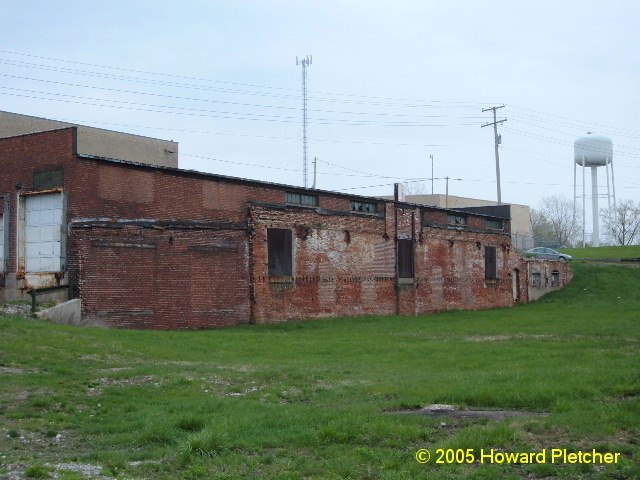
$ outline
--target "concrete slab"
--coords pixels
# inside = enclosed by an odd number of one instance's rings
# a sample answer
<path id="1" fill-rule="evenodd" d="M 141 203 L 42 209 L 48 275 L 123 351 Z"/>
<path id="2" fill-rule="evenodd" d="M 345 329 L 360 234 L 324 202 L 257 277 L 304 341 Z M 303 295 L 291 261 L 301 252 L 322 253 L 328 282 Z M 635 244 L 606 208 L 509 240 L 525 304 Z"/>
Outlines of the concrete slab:
<path id="1" fill-rule="evenodd" d="M 74 325 L 82 325 L 81 306 L 81 299 L 73 299 L 66 302 L 44 310 L 36 312 L 37 317 L 54 323 Z"/>

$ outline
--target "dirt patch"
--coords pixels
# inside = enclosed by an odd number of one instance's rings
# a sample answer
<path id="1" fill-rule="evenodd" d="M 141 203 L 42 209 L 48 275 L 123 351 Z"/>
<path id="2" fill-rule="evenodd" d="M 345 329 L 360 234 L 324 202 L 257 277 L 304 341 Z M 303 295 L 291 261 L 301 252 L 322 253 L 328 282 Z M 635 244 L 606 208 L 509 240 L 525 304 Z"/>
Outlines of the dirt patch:
<path id="1" fill-rule="evenodd" d="M 24 374 L 25 370 L 21 368 L 17 367 L 8 367 L 0 366 L 0 375 L 6 374 L 19 375 Z"/>
<path id="2" fill-rule="evenodd" d="M 436 418 L 484 419 L 488 419 L 497 421 L 515 417 L 543 416 L 547 416 L 548 413 L 517 410 L 478 409 L 459 409 L 452 405 L 440 404 L 434 404 L 418 409 L 396 411 L 392 413 L 415 415 L 421 415 Z"/>
<path id="3" fill-rule="evenodd" d="M 0 304 L 0 313 L 6 315 L 17 315 L 31 318 L 31 305 L 25 304 Z"/>
<path id="4" fill-rule="evenodd" d="M 90 383 L 88 387 L 87 394 L 89 396 L 97 396 L 102 394 L 102 387 L 124 387 L 146 385 L 150 384 L 157 387 L 160 383 L 154 375 L 148 375 L 144 376 L 127 378 L 114 378 L 104 377 Z"/>
<path id="5" fill-rule="evenodd" d="M 464 337 L 466 341 L 481 342 L 504 341 L 525 339 L 542 340 L 542 339 L 547 340 L 557 338 L 551 335 L 541 334 L 519 334 L 515 335 L 476 335 Z"/>

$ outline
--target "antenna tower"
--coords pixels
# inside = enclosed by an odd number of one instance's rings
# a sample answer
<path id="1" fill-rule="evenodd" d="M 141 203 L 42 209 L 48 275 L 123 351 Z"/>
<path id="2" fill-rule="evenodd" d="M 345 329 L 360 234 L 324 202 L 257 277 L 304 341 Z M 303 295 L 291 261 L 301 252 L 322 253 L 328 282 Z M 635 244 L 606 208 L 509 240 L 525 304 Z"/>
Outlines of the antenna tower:
<path id="1" fill-rule="evenodd" d="M 307 152 L 307 125 L 308 121 L 307 114 L 307 67 L 312 64 L 312 56 L 308 55 L 299 60 L 296 56 L 296 65 L 301 65 L 302 69 L 302 100 L 303 122 L 303 185 L 306 189 L 308 183 L 307 179 L 308 175 Z"/>

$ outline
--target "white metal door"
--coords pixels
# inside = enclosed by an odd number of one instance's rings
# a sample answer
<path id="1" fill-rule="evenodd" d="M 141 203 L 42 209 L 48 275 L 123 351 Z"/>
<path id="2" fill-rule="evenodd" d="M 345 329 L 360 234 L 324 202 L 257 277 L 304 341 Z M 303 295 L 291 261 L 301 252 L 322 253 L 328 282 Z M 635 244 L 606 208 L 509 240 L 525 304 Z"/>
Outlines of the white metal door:
<path id="1" fill-rule="evenodd" d="M 25 200 L 25 264 L 26 272 L 55 272 L 61 270 L 61 230 L 63 206 L 62 193 L 28 195 Z"/>

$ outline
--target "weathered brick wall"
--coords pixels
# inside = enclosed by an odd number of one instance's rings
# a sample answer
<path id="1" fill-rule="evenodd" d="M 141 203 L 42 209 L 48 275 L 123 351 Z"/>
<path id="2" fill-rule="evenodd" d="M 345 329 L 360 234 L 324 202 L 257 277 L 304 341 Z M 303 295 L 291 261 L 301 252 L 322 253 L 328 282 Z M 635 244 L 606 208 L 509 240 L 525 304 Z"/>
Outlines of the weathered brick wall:
<path id="1" fill-rule="evenodd" d="M 517 267 L 518 256 L 511 251 L 509 236 L 487 233 L 469 232 L 430 227 L 422 231 L 422 242 L 418 244 L 417 271 L 418 285 L 416 291 L 417 295 L 415 313 L 455 309 L 479 309 L 510 305 L 514 303 L 512 284 L 513 269 Z M 497 272 L 497 280 L 485 280 L 484 246 L 496 246 Z"/>
<path id="2" fill-rule="evenodd" d="M 419 208 L 400 207 L 396 209 L 389 203 L 385 216 L 349 215 L 323 216 L 311 209 L 293 208 L 282 209 L 254 206 L 250 213 L 250 224 L 253 230 L 251 267 L 254 277 L 253 307 L 254 319 L 258 323 L 317 317 L 361 315 L 366 314 L 413 314 L 452 309 L 476 309 L 512 305 L 515 300 L 513 275 L 520 258 L 512 251 L 508 234 L 472 232 L 457 229 L 422 226 Z M 290 229 L 293 233 L 294 275 L 291 281 L 269 278 L 267 232 L 269 228 Z M 414 239 L 415 281 L 397 283 L 396 277 L 396 226 L 398 239 Z M 496 246 L 497 280 L 485 280 L 484 246 Z"/>
<path id="3" fill-rule="evenodd" d="M 250 225 L 253 230 L 251 245 L 252 256 L 254 317 L 256 323 L 270 322 L 304 318 L 372 314 L 391 314 L 395 311 L 393 241 L 384 238 L 385 220 L 381 217 L 346 215 L 321 215 L 312 209 L 296 208 L 278 209 L 255 206 L 251 210 Z M 291 229 L 293 233 L 294 277 L 291 282 L 275 282 L 268 274 L 267 228 Z"/>
<path id="4" fill-rule="evenodd" d="M 536 259 L 522 259 L 522 265 L 521 270 L 526 277 L 523 282 L 526 286 L 523 296 L 525 301 L 530 301 L 535 300 L 552 291 L 563 287 L 571 281 L 573 277 L 573 272 L 569 263 L 565 261 L 556 261 Z"/>
<path id="5" fill-rule="evenodd" d="M 163 329 L 184 328 L 210 328 L 248 323 L 250 318 L 248 259 L 249 255 L 246 231 L 239 227 L 209 225 L 189 228 L 167 225 L 151 227 L 147 224 L 129 225 L 82 222 L 71 226 L 70 241 L 74 255 L 69 268 L 83 302 L 83 318 L 89 323 L 122 327 Z"/>

